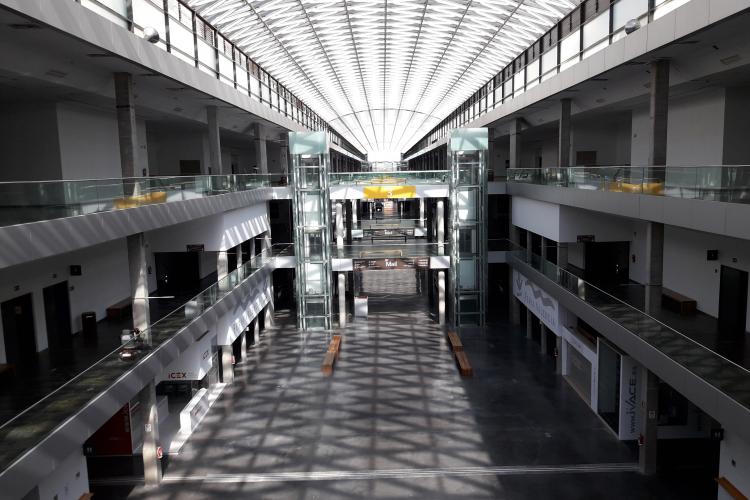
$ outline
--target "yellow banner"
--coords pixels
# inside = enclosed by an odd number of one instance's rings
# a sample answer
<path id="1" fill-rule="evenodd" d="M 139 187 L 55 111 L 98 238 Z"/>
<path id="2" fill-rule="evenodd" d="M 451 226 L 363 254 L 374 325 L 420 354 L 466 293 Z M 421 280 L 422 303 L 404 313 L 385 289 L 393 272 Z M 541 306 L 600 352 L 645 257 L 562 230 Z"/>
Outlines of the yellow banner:
<path id="1" fill-rule="evenodd" d="M 386 184 L 382 186 L 368 186 L 364 187 L 364 199 L 389 199 L 416 198 L 416 186 L 396 185 L 387 186 Z"/>

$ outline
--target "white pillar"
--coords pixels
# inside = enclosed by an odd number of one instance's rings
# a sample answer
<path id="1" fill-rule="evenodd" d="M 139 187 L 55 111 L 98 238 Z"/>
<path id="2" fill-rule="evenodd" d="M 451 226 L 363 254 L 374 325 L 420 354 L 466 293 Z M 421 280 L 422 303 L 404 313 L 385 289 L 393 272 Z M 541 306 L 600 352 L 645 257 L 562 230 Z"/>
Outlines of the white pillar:
<path id="1" fill-rule="evenodd" d="M 247 338 L 248 332 L 246 328 L 241 334 L 241 356 L 243 360 L 246 358 L 247 348 Z"/>
<path id="2" fill-rule="evenodd" d="M 138 149 L 134 103 L 134 97 L 132 75 L 128 73 L 114 73 L 115 93 L 115 99 L 118 128 L 118 134 L 122 177 L 134 177 L 139 176 L 143 172 L 136 172 Z"/>
<path id="3" fill-rule="evenodd" d="M 255 124 L 254 129 L 255 136 L 254 141 L 256 162 L 256 166 L 259 174 L 267 174 L 268 172 L 267 150 L 266 145 L 266 138 L 264 134 L 264 128 L 258 124 Z"/>
<path id="4" fill-rule="evenodd" d="M 420 227 L 425 227 L 425 203 L 424 198 L 420 198 L 419 201 L 419 209 Z"/>
<path id="5" fill-rule="evenodd" d="M 228 265 L 228 254 L 226 250 L 222 251 L 217 251 L 217 281 L 219 285 L 219 290 L 225 290 L 229 288 L 228 280 L 223 278 L 226 278 L 229 272 Z"/>
<path id="6" fill-rule="evenodd" d="M 438 246 L 438 254 L 443 256 L 445 249 L 445 217 L 444 202 L 441 198 L 437 203 L 436 216 L 436 230 Z"/>
<path id="7" fill-rule="evenodd" d="M 343 272 L 338 272 L 338 293 L 339 315 L 339 326 L 343 328 L 347 325 L 346 302 L 346 274 Z"/>
<path id="8" fill-rule="evenodd" d="M 358 227 L 359 209 L 359 200 L 355 199 L 356 200 L 352 200 L 352 228 L 356 229 Z"/>
<path id="9" fill-rule="evenodd" d="M 446 321 L 446 286 L 445 271 L 441 269 L 438 273 L 438 323 L 441 325 L 445 325 Z"/>
<path id="10" fill-rule="evenodd" d="M 143 233 L 137 233 L 127 237 L 127 243 L 129 266 L 131 293 L 133 300 L 132 308 L 133 324 L 133 328 L 143 331 L 147 330 L 150 322 L 149 305 L 148 298 L 149 294 L 147 272 L 148 267 L 146 256 L 145 237 Z"/>
<path id="11" fill-rule="evenodd" d="M 222 345 L 221 348 L 222 378 L 222 382 L 227 383 L 232 383 L 234 379 L 233 353 L 231 345 Z"/>
<path id="12" fill-rule="evenodd" d="M 144 482 L 147 487 L 153 487 L 158 486 L 162 479 L 161 461 L 157 456 L 157 451 L 159 439 L 159 421 L 156 403 L 155 384 L 151 380 L 139 393 L 138 397 L 142 410 L 144 428 L 143 431 L 143 438 L 142 455 L 144 467 Z"/>
<path id="13" fill-rule="evenodd" d="M 211 173 L 215 175 L 219 175 L 223 173 L 221 153 L 221 148 L 220 133 L 217 114 L 217 106 L 207 106 L 208 137 L 209 149 L 209 168 Z"/>
<path id="14" fill-rule="evenodd" d="M 336 244 L 339 249 L 343 248 L 344 242 L 344 212 L 343 203 L 340 201 L 336 203 L 335 225 L 336 239 Z"/>

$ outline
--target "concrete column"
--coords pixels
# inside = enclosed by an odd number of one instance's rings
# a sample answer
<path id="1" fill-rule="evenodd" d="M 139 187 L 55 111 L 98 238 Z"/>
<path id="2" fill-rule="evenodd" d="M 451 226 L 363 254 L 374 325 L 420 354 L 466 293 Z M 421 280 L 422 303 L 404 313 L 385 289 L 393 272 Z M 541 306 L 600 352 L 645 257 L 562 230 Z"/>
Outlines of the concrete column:
<path id="1" fill-rule="evenodd" d="M 438 254 L 443 255 L 445 251 L 445 205 L 444 200 L 441 199 L 437 201 L 436 216 L 436 231 L 438 247 Z"/>
<path id="2" fill-rule="evenodd" d="M 279 155 L 279 159 L 281 170 L 284 174 L 289 174 L 289 166 L 288 147 L 287 140 L 288 142 L 288 137 L 287 133 L 281 133 L 280 136 Z"/>
<path id="3" fill-rule="evenodd" d="M 559 376 L 563 374 L 563 340 L 561 336 L 556 336 L 556 372 Z"/>
<path id="4" fill-rule="evenodd" d="M 668 114 L 669 82 L 670 64 L 668 60 L 663 59 L 651 62 L 650 73 L 651 78 L 650 93 L 650 110 L 649 165 L 666 165 L 667 157 L 667 136 Z"/>
<path id="5" fill-rule="evenodd" d="M 256 123 L 254 126 L 254 145 L 256 160 L 256 166 L 259 174 L 267 174 L 268 172 L 267 150 L 266 143 L 265 131 L 263 127 Z"/>
<path id="6" fill-rule="evenodd" d="M 509 168 L 521 168 L 521 140 L 522 136 L 521 134 L 522 124 L 520 119 L 516 118 L 510 123 L 510 138 L 509 161 Z"/>
<path id="7" fill-rule="evenodd" d="M 274 297 L 273 286 L 271 286 L 271 297 L 266 307 L 265 320 L 265 324 L 266 328 L 274 327 L 275 323 L 275 306 L 273 298 Z"/>
<path id="8" fill-rule="evenodd" d="M 341 328 L 345 327 L 347 323 L 346 302 L 346 274 L 343 272 L 338 272 L 338 295 L 339 317 L 339 325 Z"/>
<path id="9" fill-rule="evenodd" d="M 646 271 L 644 310 L 647 314 L 652 314 L 659 310 L 661 303 L 661 293 L 663 274 L 664 228 L 664 224 L 653 222 L 647 222 L 646 233 L 646 253 L 645 257 Z"/>
<path id="10" fill-rule="evenodd" d="M 540 348 L 540 352 L 542 355 L 546 355 L 547 351 L 547 328 L 545 324 L 541 322 L 541 327 Z"/>
<path id="11" fill-rule="evenodd" d="M 343 248 L 344 242 L 344 209 L 343 204 L 340 200 L 336 203 L 335 224 L 335 228 L 336 244 L 339 249 Z"/>
<path id="12" fill-rule="evenodd" d="M 419 211 L 420 227 L 425 227 L 425 202 L 423 198 L 419 198 Z"/>
<path id="13" fill-rule="evenodd" d="M 208 137 L 209 149 L 209 172 L 215 175 L 219 175 L 223 173 L 221 153 L 221 147 L 220 132 L 217 115 L 217 106 L 207 106 Z"/>
<path id="14" fill-rule="evenodd" d="M 160 484 L 162 476 L 161 461 L 157 456 L 157 449 L 159 445 L 159 421 L 156 403 L 155 384 L 152 380 L 138 393 L 138 399 L 142 409 L 143 421 L 144 426 L 143 433 L 143 440 L 142 453 L 144 468 L 144 482 L 147 487 L 154 487 Z"/>
<path id="15" fill-rule="evenodd" d="M 229 384 L 234 381 L 234 367 L 232 362 L 233 360 L 233 351 L 231 345 L 222 345 L 221 348 L 222 378 L 222 382 Z"/>
<path id="16" fill-rule="evenodd" d="M 244 279 L 244 274 L 242 273 L 243 265 L 243 256 L 241 243 L 236 246 L 236 267 L 238 274 L 239 279 Z"/>
<path id="17" fill-rule="evenodd" d="M 241 348 L 240 348 L 242 359 L 245 359 L 248 348 L 247 340 L 248 332 L 246 328 L 241 334 Z"/>
<path id="18" fill-rule="evenodd" d="M 642 441 L 639 447 L 639 469 L 642 474 L 648 475 L 652 475 L 656 473 L 657 465 L 657 446 L 658 400 L 658 378 L 649 370 L 642 368 L 641 387 L 642 400 L 641 431 Z"/>
<path id="19" fill-rule="evenodd" d="M 352 224 L 352 228 L 356 229 L 358 228 L 359 210 L 359 199 L 354 199 L 356 200 L 352 200 L 352 216 L 351 220 Z"/>
<path id="20" fill-rule="evenodd" d="M 563 167 L 570 167 L 571 139 L 571 98 L 565 98 L 560 101 L 561 107 L 560 105 L 559 134 L 558 161 L 558 166 Z"/>
<path id="21" fill-rule="evenodd" d="M 438 322 L 441 326 L 446 324 L 446 279 L 444 270 L 440 270 L 438 273 Z"/>
<path id="22" fill-rule="evenodd" d="M 531 263 L 532 255 L 533 255 L 532 242 L 533 242 L 532 237 L 532 232 L 527 230 L 526 235 L 526 253 L 529 263 Z"/>
<path id="23" fill-rule="evenodd" d="M 138 151 L 132 75 L 129 73 L 114 73 L 115 95 L 115 100 L 117 116 L 119 145 L 120 153 L 122 177 L 135 177 L 140 176 L 144 173 L 136 171 Z M 125 194 L 134 194 L 127 191 Z"/>
<path id="24" fill-rule="evenodd" d="M 137 233 L 127 237 L 127 243 L 129 267 L 131 294 L 133 298 L 132 312 L 133 320 L 133 328 L 143 331 L 147 330 L 150 324 L 149 303 L 148 298 L 149 294 L 147 273 L 148 269 L 146 254 L 145 238 L 143 233 Z"/>
<path id="25" fill-rule="evenodd" d="M 260 326 L 259 319 L 257 316 L 251 323 L 253 342 L 254 345 L 258 343 L 260 340 Z"/>
<path id="26" fill-rule="evenodd" d="M 532 323 L 534 319 L 534 315 L 527 307 L 526 312 L 526 338 L 530 340 L 531 338 L 532 340 Z"/>
<path id="27" fill-rule="evenodd" d="M 224 251 L 217 251 L 217 281 L 219 285 L 219 290 L 225 290 L 229 288 L 228 280 L 225 280 L 230 270 L 228 268 L 228 253 L 225 249 Z"/>

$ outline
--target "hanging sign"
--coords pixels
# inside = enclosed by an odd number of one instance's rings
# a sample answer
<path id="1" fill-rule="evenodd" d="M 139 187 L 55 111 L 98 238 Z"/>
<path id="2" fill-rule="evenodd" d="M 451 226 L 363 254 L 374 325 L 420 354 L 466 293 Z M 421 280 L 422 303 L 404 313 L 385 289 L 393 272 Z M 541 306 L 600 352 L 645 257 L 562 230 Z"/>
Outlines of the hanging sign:
<path id="1" fill-rule="evenodd" d="M 430 261 L 429 257 L 419 257 L 417 258 L 396 258 L 374 259 L 353 259 L 353 270 L 372 270 L 401 269 L 429 268 Z"/>
<path id="2" fill-rule="evenodd" d="M 363 192 L 365 199 L 391 199 L 416 198 L 416 186 L 398 185 L 384 185 L 380 186 L 365 186 Z"/>

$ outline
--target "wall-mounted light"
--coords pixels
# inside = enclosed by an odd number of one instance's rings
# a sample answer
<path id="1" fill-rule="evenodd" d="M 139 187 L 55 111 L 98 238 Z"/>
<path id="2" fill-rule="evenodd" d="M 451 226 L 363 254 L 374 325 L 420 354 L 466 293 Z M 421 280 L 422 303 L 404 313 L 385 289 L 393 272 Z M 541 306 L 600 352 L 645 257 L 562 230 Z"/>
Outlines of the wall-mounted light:
<path id="1" fill-rule="evenodd" d="M 628 35 L 636 31 L 641 28 L 640 22 L 636 19 L 632 19 L 628 21 L 627 21 L 624 28 L 626 33 Z"/>
<path id="2" fill-rule="evenodd" d="M 155 28 L 151 27 L 145 27 L 143 33 L 144 39 L 153 44 L 158 43 L 160 39 L 159 32 Z"/>

